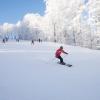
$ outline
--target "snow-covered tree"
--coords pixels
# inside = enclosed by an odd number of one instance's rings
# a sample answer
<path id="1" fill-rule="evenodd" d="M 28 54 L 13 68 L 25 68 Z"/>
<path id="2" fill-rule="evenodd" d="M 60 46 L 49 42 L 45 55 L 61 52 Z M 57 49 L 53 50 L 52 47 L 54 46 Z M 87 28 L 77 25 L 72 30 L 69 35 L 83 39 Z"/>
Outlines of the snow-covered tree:
<path id="1" fill-rule="evenodd" d="M 15 25 L 7 23 L 5 23 L 2 25 L 0 25 L 0 34 L 3 36 L 10 34 L 11 36 L 15 36 L 21 39 L 32 39 L 36 40 L 39 38 L 41 38 L 48 41 L 51 41 L 63 43 L 74 45 L 77 45 L 92 48 L 96 48 L 96 45 L 100 45 L 100 9 L 99 4 L 100 6 L 100 1 L 98 0 L 58 0 L 44 0 L 46 7 L 44 16 L 40 16 L 39 14 L 29 13 L 24 16 L 22 20 L 17 22 Z"/>
<path id="2" fill-rule="evenodd" d="M 72 40 L 72 36 L 73 30 L 71 30 L 71 27 L 73 23 L 72 23 L 75 17 L 77 17 L 78 14 L 80 14 L 80 7 L 82 3 L 81 1 L 77 0 L 69 0 L 71 1 L 65 0 L 46 0 L 46 13 L 45 11 L 46 15 L 44 16 L 47 16 L 49 20 L 48 23 L 49 23 L 48 30 L 51 30 L 47 32 L 50 32 L 49 35 L 50 33 L 52 38 L 55 42 L 55 40 L 59 42 L 68 43 L 74 42 Z"/>
<path id="3" fill-rule="evenodd" d="M 92 40 L 93 48 L 96 48 L 99 44 L 100 46 L 100 1 L 98 0 L 89 0 L 88 6 L 89 10 L 89 23 L 91 28 L 91 32 Z"/>

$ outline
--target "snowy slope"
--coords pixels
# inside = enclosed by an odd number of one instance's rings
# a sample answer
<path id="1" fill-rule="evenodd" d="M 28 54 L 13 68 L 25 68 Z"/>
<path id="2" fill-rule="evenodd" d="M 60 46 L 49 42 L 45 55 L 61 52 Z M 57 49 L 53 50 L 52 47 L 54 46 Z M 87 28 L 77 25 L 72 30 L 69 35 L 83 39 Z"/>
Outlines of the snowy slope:
<path id="1" fill-rule="evenodd" d="M 54 56 L 55 50 L 62 44 L 46 43 L 35 43 L 34 47 L 30 42 L 23 42 L 19 43 L 13 42 L 9 42 L 6 44 L 0 44 L 0 100 L 100 100 L 100 51 L 85 49 L 80 47 L 76 47 L 63 45 L 65 50 L 69 52 L 69 55 L 62 55 L 64 59 L 65 62 L 68 63 L 73 64 L 73 67 L 70 68 L 57 64 L 57 59 L 54 58 Z"/>

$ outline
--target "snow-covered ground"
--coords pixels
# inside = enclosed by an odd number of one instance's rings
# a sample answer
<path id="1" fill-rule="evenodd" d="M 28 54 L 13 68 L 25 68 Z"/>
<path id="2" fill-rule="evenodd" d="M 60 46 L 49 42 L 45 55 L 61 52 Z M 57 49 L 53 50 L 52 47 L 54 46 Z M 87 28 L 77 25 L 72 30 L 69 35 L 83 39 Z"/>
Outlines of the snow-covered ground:
<path id="1" fill-rule="evenodd" d="M 60 65 L 55 62 L 59 61 L 54 57 L 55 50 L 62 44 L 46 43 L 35 43 L 34 47 L 30 42 L 18 42 L 20 43 L 13 42 L 9 42 L 5 44 L 0 43 L 0 100 L 100 100 L 100 51 L 92 50 L 79 47 L 78 47 L 63 45 L 65 50 L 68 51 L 69 55 L 62 55 L 66 63 L 70 63 L 74 66 L 70 68 L 66 66 Z"/>

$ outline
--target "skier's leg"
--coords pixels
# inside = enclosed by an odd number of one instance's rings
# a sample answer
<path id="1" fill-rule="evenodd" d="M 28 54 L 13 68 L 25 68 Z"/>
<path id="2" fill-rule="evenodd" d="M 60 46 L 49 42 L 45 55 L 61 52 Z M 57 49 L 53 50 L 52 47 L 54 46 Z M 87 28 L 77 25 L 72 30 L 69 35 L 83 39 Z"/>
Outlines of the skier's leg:
<path id="1" fill-rule="evenodd" d="M 63 58 L 60 56 L 57 58 L 60 59 L 60 63 L 63 63 Z"/>
<path id="2" fill-rule="evenodd" d="M 63 63 L 63 59 L 60 55 L 60 62 Z"/>

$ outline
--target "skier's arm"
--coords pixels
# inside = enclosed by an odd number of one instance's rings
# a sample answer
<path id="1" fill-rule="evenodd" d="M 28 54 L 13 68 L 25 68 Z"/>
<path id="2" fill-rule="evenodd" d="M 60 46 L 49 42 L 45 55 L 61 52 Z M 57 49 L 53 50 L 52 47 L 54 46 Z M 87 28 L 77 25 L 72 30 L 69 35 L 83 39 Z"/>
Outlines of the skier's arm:
<path id="1" fill-rule="evenodd" d="M 63 50 L 64 55 L 65 54 L 69 54 L 68 53 Z"/>
<path id="2" fill-rule="evenodd" d="M 65 52 L 63 53 L 67 54 L 69 53 Z"/>

